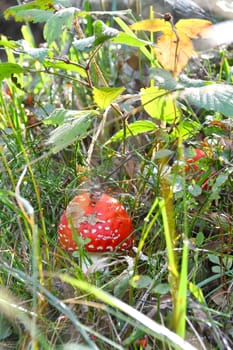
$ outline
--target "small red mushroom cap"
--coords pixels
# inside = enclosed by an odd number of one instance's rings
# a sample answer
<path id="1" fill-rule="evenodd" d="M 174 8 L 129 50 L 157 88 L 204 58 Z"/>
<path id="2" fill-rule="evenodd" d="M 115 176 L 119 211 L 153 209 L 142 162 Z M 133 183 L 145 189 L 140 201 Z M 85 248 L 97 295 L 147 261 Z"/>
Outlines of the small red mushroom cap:
<path id="1" fill-rule="evenodd" d="M 116 199 L 103 193 L 101 196 L 93 201 L 89 192 L 87 192 L 76 196 L 68 205 L 61 217 L 58 229 L 58 240 L 63 249 L 70 251 L 74 251 L 78 249 L 76 241 L 73 238 L 74 228 L 83 239 L 88 241 L 85 245 L 85 249 L 90 252 L 97 252 L 101 253 L 106 252 L 111 252 L 117 249 L 122 250 L 128 250 L 133 246 L 134 238 L 132 234 L 133 228 L 131 220 L 122 204 Z"/>
<path id="2" fill-rule="evenodd" d="M 201 158 L 205 158 L 206 157 L 206 153 L 200 149 L 195 149 L 194 151 L 195 153 L 193 157 L 186 159 L 186 161 L 188 164 L 187 166 L 186 164 L 185 171 L 187 172 L 191 170 L 195 171 L 199 170 L 199 168 L 197 164 L 194 163 L 197 163 Z"/>
<path id="3" fill-rule="evenodd" d="M 199 182 L 201 187 L 204 191 L 211 189 L 211 184 L 215 178 L 216 177 L 216 173 L 214 170 L 206 179 L 205 176 L 205 172 L 200 166 L 198 163 L 199 160 L 203 158 L 207 158 L 207 157 L 206 153 L 202 150 L 198 148 L 194 149 L 195 155 L 191 158 L 186 159 L 187 166 L 186 164 L 185 169 L 185 171 L 189 178 L 192 178 Z M 205 178 L 202 182 L 201 180 L 203 176 Z"/>

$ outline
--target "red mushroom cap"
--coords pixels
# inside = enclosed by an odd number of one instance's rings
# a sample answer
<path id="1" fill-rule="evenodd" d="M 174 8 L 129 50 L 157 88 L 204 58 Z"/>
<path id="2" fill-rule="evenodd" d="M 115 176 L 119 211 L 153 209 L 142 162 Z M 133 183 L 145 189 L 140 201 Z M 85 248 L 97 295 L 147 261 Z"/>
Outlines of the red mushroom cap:
<path id="1" fill-rule="evenodd" d="M 90 252 L 109 252 L 113 251 L 117 248 L 120 250 L 128 250 L 132 247 L 134 240 L 133 235 L 132 237 L 133 228 L 131 220 L 122 204 L 116 199 L 103 193 L 101 196 L 94 201 L 92 200 L 89 192 L 87 192 L 76 196 L 68 205 L 61 217 L 58 229 L 58 238 L 59 242 L 64 249 L 68 251 L 74 251 L 78 249 L 77 244 L 72 236 L 72 227 L 76 229 L 78 234 L 84 239 L 90 240 L 85 245 L 85 249 Z"/>
<path id="2" fill-rule="evenodd" d="M 206 153 L 202 150 L 197 148 L 198 149 L 194 149 L 195 155 L 191 158 L 186 159 L 187 164 L 188 163 L 185 167 L 185 171 L 189 178 L 196 180 L 198 182 L 204 192 L 205 191 L 211 189 L 211 184 L 216 177 L 216 172 L 214 171 L 207 177 L 203 176 L 205 175 L 205 171 L 202 169 L 198 163 L 199 160 L 207 157 Z M 204 178 L 204 180 L 201 179 Z"/>
<path id="3" fill-rule="evenodd" d="M 193 157 L 186 159 L 186 162 L 190 165 L 186 165 L 185 170 L 186 172 L 191 171 L 189 170 L 195 171 L 199 170 L 199 168 L 197 164 L 194 164 L 199 160 L 206 157 L 206 153 L 200 149 L 195 149 L 194 151 L 195 153 Z"/>

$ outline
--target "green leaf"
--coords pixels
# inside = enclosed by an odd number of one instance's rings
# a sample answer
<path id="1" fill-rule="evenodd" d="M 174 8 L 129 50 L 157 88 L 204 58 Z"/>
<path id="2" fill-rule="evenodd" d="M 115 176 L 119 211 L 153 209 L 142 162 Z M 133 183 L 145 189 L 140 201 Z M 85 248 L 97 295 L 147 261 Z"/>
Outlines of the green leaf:
<path id="1" fill-rule="evenodd" d="M 209 110 L 221 113 L 226 116 L 233 117 L 233 87 L 229 85 L 219 84 L 213 84 L 195 88 L 186 88 L 179 96 L 187 101 L 192 105 Z"/>
<path id="2" fill-rule="evenodd" d="M 6 78 L 10 78 L 12 74 L 19 74 L 23 72 L 23 70 L 21 66 L 17 64 L 13 63 L 3 62 L 5 63 L 0 63 L 0 81 Z"/>
<path id="3" fill-rule="evenodd" d="M 205 86 L 211 84 L 213 83 L 205 80 L 197 79 L 190 79 L 187 75 L 183 74 L 181 74 L 180 77 L 180 83 L 181 83 L 183 87 L 200 87 Z"/>
<path id="4" fill-rule="evenodd" d="M 153 293 L 157 294 L 164 295 L 170 292 L 170 287 L 168 283 L 160 283 L 156 285 L 151 291 Z"/>
<path id="5" fill-rule="evenodd" d="M 211 271 L 212 269 L 212 272 L 216 274 L 220 274 L 222 270 L 223 269 L 219 266 L 212 266 Z"/>
<path id="6" fill-rule="evenodd" d="M 66 26 L 67 28 L 71 27 L 72 22 L 75 12 L 77 12 L 77 9 L 73 7 L 69 7 L 71 8 L 60 9 L 62 10 L 57 11 L 54 15 L 49 18 L 45 25 L 43 34 L 48 44 L 50 44 L 54 41 L 61 36 L 63 30 L 63 26 Z"/>
<path id="7" fill-rule="evenodd" d="M 197 234 L 195 241 L 195 243 L 197 247 L 201 247 L 205 240 L 205 235 L 203 234 L 204 233 L 199 231 Z"/>
<path id="8" fill-rule="evenodd" d="M 46 123 L 57 123 L 61 125 L 51 132 L 47 144 L 52 144 L 52 152 L 56 153 L 65 148 L 76 141 L 85 137 L 87 133 L 87 131 L 90 127 L 92 118 L 98 113 L 92 110 L 87 112 L 88 111 L 76 111 L 76 115 L 72 115 L 72 111 L 68 110 L 59 110 L 53 112 L 51 116 L 51 120 Z M 63 119 L 63 125 L 61 123 Z"/>
<path id="9" fill-rule="evenodd" d="M 36 22 L 45 22 L 48 18 L 53 12 L 53 10 L 49 7 L 52 7 L 54 2 L 55 1 L 40 0 L 36 0 L 29 3 L 27 3 L 11 7 L 7 9 L 4 13 L 4 15 L 5 19 L 9 19 L 10 16 L 14 17 L 15 21 L 21 21 L 26 20 Z"/>
<path id="10" fill-rule="evenodd" d="M 165 90 L 161 89 L 157 87 L 151 87 L 147 88 L 141 88 L 141 101 L 147 113 L 153 118 L 170 123 L 178 122 L 180 114 L 179 111 L 174 102 L 172 94 Z"/>
<path id="11" fill-rule="evenodd" d="M 135 288 L 141 289 L 142 288 L 146 288 L 151 285 L 152 281 L 152 280 L 149 276 L 145 275 L 136 275 L 130 280 L 130 284 Z"/>
<path id="12" fill-rule="evenodd" d="M 61 125 L 65 122 L 69 121 L 81 116 L 86 117 L 84 116 L 88 117 L 90 114 L 93 115 L 97 115 L 97 112 L 94 110 L 89 110 L 85 111 L 81 110 L 80 111 L 74 110 L 67 110 L 60 108 L 59 109 L 55 109 L 46 119 L 44 119 L 43 123 L 48 125 L 52 125 L 56 126 Z"/>
<path id="13" fill-rule="evenodd" d="M 224 266 L 228 272 L 232 267 L 233 261 L 232 262 L 232 257 L 230 256 L 224 256 L 223 258 L 223 262 Z"/>
<path id="14" fill-rule="evenodd" d="M 57 61 L 45 60 L 44 62 L 44 66 L 47 68 L 61 69 L 63 70 L 75 72 L 81 75 L 82 77 L 86 77 L 86 70 L 80 65 L 69 62 L 61 61 Z"/>
<path id="15" fill-rule="evenodd" d="M 39 60 L 42 64 L 45 58 L 48 54 L 49 49 L 45 48 L 34 48 L 30 47 L 30 46 L 27 41 L 23 40 L 18 41 L 18 42 L 21 46 L 25 52 L 25 53 L 29 55 L 35 59 Z"/>
<path id="16" fill-rule="evenodd" d="M 73 44 L 74 48 L 78 51 L 88 51 L 88 49 L 90 49 L 94 47 L 95 37 L 96 36 L 93 36 L 82 39 L 78 39 L 80 40 L 75 39 L 72 44 Z"/>
<path id="17" fill-rule="evenodd" d="M 126 33 L 120 32 L 119 32 L 117 36 L 111 40 L 112 43 L 119 44 L 124 44 L 130 46 L 138 47 L 142 47 L 148 45 L 152 45 L 152 43 L 148 41 L 146 41 L 139 39 L 138 38 Z"/>
<path id="18" fill-rule="evenodd" d="M 166 90 L 173 90 L 177 88 L 177 81 L 175 80 L 170 72 L 161 68 L 151 68 L 150 71 L 150 75 L 151 79 L 154 79 L 159 88 Z"/>
<path id="19" fill-rule="evenodd" d="M 173 129 L 172 134 L 176 136 L 177 138 L 180 137 L 184 140 L 192 137 L 196 135 L 200 131 L 201 127 L 200 123 L 190 120 L 186 120 L 182 121 Z"/>
<path id="20" fill-rule="evenodd" d="M 132 37 L 137 38 L 137 36 L 135 34 L 123 20 L 119 17 L 114 17 L 114 19 L 115 21 L 124 32 Z M 154 55 L 145 47 L 144 46 L 140 47 L 140 50 L 151 63 L 154 59 Z"/>
<path id="21" fill-rule="evenodd" d="M 15 49 L 17 47 L 17 43 L 15 41 L 11 40 L 0 40 L 0 46 L 3 46 L 8 48 Z"/>
<path id="22" fill-rule="evenodd" d="M 202 291 L 201 288 L 200 288 L 191 282 L 188 283 L 189 289 L 189 290 L 196 299 L 202 304 L 206 303 L 205 302 L 205 299 Z"/>
<path id="23" fill-rule="evenodd" d="M 200 195 L 201 195 L 202 191 L 202 188 L 199 186 L 195 184 L 192 184 L 188 186 L 188 191 L 192 196 L 196 197 Z"/>
<path id="24" fill-rule="evenodd" d="M 118 96 L 122 94 L 125 89 L 124 87 L 121 87 L 117 88 L 93 88 L 93 92 L 95 104 L 96 103 L 100 109 L 104 109 L 110 105 Z"/>
<path id="25" fill-rule="evenodd" d="M 42 23 L 47 21 L 53 14 L 53 11 L 34 9 L 30 9 L 32 10 L 24 10 L 17 13 L 17 17 L 15 19 L 16 21 L 20 21 L 38 23 Z"/>
<path id="26" fill-rule="evenodd" d="M 228 179 L 228 175 L 226 174 L 222 174 L 218 175 L 215 182 L 213 187 L 221 187 Z"/>
<path id="27" fill-rule="evenodd" d="M 210 254 L 206 255 L 208 256 L 208 258 L 210 261 L 211 262 L 217 265 L 221 264 L 220 263 L 220 260 L 218 255 Z"/>
<path id="28" fill-rule="evenodd" d="M 141 121 L 137 121 L 128 125 L 127 126 L 125 134 L 123 130 L 121 130 L 111 137 L 106 143 L 107 144 L 111 142 L 117 142 L 123 140 L 124 136 L 126 138 L 132 136 L 136 136 L 136 135 L 148 132 L 152 132 L 156 130 L 157 128 L 156 124 L 150 121 L 145 120 Z"/>
<path id="29" fill-rule="evenodd" d="M 155 151 L 154 158 L 155 159 L 161 159 L 170 157 L 174 152 L 168 149 L 164 149 L 160 150 L 156 152 Z"/>
<path id="30" fill-rule="evenodd" d="M 94 43 L 96 46 L 118 35 L 119 31 L 117 29 L 113 28 L 110 27 L 104 24 L 105 23 L 99 20 L 98 20 L 93 23 L 94 34 L 95 36 L 95 41 Z"/>

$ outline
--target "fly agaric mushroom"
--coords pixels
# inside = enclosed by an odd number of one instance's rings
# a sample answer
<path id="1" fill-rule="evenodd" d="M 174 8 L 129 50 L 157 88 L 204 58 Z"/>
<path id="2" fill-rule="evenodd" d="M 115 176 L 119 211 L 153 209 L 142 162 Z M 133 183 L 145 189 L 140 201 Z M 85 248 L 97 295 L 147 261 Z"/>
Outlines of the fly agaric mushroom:
<path id="1" fill-rule="evenodd" d="M 206 153 L 200 149 L 195 149 L 194 151 L 194 155 L 190 158 L 186 159 L 186 161 L 188 164 L 185 168 L 186 173 L 190 171 L 195 171 L 199 170 L 199 168 L 197 164 L 196 164 L 201 158 L 205 158 L 206 157 Z"/>
<path id="2" fill-rule="evenodd" d="M 185 167 L 185 172 L 188 176 L 193 178 L 198 181 L 199 181 L 204 177 L 205 173 L 198 163 L 199 159 L 207 158 L 207 156 L 205 152 L 198 148 L 194 149 L 194 153 L 193 157 L 189 158 L 186 159 L 187 164 Z M 202 181 L 200 185 L 203 191 L 204 190 L 205 191 L 211 188 L 211 184 L 210 186 L 211 180 L 215 179 L 216 173 L 217 172 L 212 172 L 210 176 L 207 177 Z"/>
<path id="3" fill-rule="evenodd" d="M 75 196 L 68 205 L 61 217 L 58 229 L 58 240 L 62 248 L 67 251 L 72 252 L 78 250 L 77 238 L 73 237 L 77 233 L 84 240 L 84 247 L 92 261 L 92 262 L 96 261 L 97 257 L 102 255 L 99 253 L 112 252 L 118 250 L 123 251 L 127 251 L 133 246 L 134 238 L 132 234 L 133 228 L 131 220 L 122 204 L 116 199 L 106 194 L 94 195 L 88 192 Z"/>

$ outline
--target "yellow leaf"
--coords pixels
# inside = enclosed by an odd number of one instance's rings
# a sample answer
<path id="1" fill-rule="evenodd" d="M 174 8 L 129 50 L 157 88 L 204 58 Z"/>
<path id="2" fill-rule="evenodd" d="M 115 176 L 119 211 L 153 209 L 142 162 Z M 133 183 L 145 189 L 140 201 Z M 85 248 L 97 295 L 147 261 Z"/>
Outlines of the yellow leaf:
<path id="1" fill-rule="evenodd" d="M 164 35 L 159 38 L 157 44 L 159 45 L 154 50 L 154 51 L 159 62 L 164 68 L 172 72 L 175 76 L 181 72 L 188 62 L 191 56 L 195 53 L 192 42 L 189 37 L 185 35 L 179 36 L 179 42 L 174 32 L 169 35 Z"/>
<path id="2" fill-rule="evenodd" d="M 121 87 L 117 88 L 93 88 L 93 92 L 95 104 L 96 103 L 100 109 L 104 109 L 110 105 L 118 96 L 122 94 L 125 89 L 124 87 Z"/>
<path id="3" fill-rule="evenodd" d="M 134 30 L 143 30 L 152 32 L 156 32 L 161 31 L 163 32 L 171 30 L 171 24 L 163 19 L 149 19 L 147 20 L 142 20 L 144 21 L 137 22 L 131 25 L 130 28 Z"/>
<path id="4" fill-rule="evenodd" d="M 182 19 L 177 22 L 175 26 L 177 30 L 178 34 L 184 34 L 191 38 L 199 38 L 204 36 L 205 32 L 212 24 L 210 21 L 201 19 Z"/>
<path id="5" fill-rule="evenodd" d="M 172 93 L 167 91 L 163 89 L 159 89 L 158 87 L 151 87 L 147 88 L 141 88 L 141 100 L 145 110 L 153 118 L 170 123 L 174 123 L 178 121 L 180 114 L 178 108 L 176 107 Z"/>
<path id="6" fill-rule="evenodd" d="M 212 24 L 210 21 L 201 19 L 183 19 L 178 21 L 174 27 L 170 21 L 166 21 L 163 19 L 153 19 L 151 20 L 146 20 L 135 23 L 131 25 L 131 29 L 138 30 L 144 30 L 152 32 L 162 32 L 163 34 L 158 38 L 156 47 L 154 51 L 159 62 L 164 68 L 172 72 L 175 77 L 181 72 L 188 62 L 191 57 L 195 53 L 191 39 L 196 38 L 205 37 L 208 30 Z"/>

